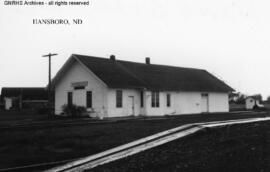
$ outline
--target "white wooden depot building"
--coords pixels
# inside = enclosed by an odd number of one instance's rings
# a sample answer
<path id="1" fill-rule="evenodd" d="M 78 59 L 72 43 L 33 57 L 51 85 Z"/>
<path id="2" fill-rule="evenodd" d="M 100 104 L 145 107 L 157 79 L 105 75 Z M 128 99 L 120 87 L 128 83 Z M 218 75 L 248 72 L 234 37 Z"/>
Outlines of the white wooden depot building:
<path id="1" fill-rule="evenodd" d="M 55 90 L 55 114 L 61 114 L 63 104 L 73 104 L 87 107 L 87 109 L 95 112 L 94 115 L 101 117 L 137 116 L 142 115 L 151 116 L 170 115 L 189 114 L 211 112 L 229 112 L 228 94 L 234 90 L 229 86 L 205 70 L 152 64 L 150 62 L 150 58 L 146 58 L 145 63 L 140 63 L 120 60 L 116 59 L 113 55 L 108 58 L 104 58 L 80 55 L 73 54 L 58 72 L 54 78 L 52 84 Z"/>

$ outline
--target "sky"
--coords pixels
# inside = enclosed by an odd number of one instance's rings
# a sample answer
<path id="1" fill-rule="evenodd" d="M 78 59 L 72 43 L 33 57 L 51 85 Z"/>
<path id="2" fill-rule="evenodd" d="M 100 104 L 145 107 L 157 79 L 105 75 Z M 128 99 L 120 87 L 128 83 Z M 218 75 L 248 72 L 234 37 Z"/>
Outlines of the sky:
<path id="1" fill-rule="evenodd" d="M 270 2 L 265 0 L 148 0 L 90 0 L 90 6 L 5 6 L 2 0 L 0 4 L 0 87 L 22 87 L 45 86 L 48 82 L 48 60 L 41 55 L 51 53 L 58 53 L 52 60 L 52 77 L 72 54 L 80 54 L 104 57 L 109 57 L 113 53 L 117 59 L 139 62 L 144 62 L 146 56 L 151 58 L 151 63 L 205 69 L 213 74 L 236 90 L 249 95 L 261 93 L 265 99 L 270 93 L 270 68 L 270 12 L 269 8 Z M 36 25 L 32 24 L 32 19 L 83 19 L 83 25 Z"/>

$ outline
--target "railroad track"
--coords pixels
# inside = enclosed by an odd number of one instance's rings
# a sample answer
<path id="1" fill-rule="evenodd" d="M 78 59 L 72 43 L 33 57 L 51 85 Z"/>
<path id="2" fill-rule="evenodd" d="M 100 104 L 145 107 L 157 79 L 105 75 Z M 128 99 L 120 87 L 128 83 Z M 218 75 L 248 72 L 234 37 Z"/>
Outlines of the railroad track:
<path id="1" fill-rule="evenodd" d="M 43 163 L 28 165 L 15 167 L 7 168 L 0 169 L 0 172 L 26 172 L 24 171 L 30 172 L 34 172 L 48 170 L 46 169 L 52 168 L 56 166 L 62 165 L 66 163 L 72 162 L 73 161 L 77 159 L 70 159 L 68 160 L 59 161 Z"/>
<path id="2" fill-rule="evenodd" d="M 214 122 L 199 123 L 189 124 L 169 130 L 135 141 L 128 144 L 117 147 L 101 153 L 80 159 L 66 164 L 61 166 L 46 170 L 46 172 L 73 172 L 82 171 L 93 168 L 97 166 L 101 165 L 123 158 L 130 156 L 135 154 L 152 148 L 169 142 L 186 136 L 194 133 L 206 128 L 212 128 L 225 126 L 232 125 L 250 123 L 270 120 L 270 116 L 265 118 L 258 118 L 239 120 L 234 120 Z"/>
<path id="3" fill-rule="evenodd" d="M 65 122 L 67 121 L 55 122 L 50 121 L 48 122 L 35 123 L 23 124 L 16 124 L 4 126 L 0 126 L 0 130 L 2 131 L 4 130 L 21 129 L 25 129 L 29 128 L 30 129 L 35 128 L 39 128 L 56 127 L 74 126 L 79 125 L 96 124 L 112 123 L 117 121 L 97 121 L 88 120 L 84 121 L 75 121 Z"/>
<path id="4" fill-rule="evenodd" d="M 79 171 L 83 171 L 87 169 L 91 169 L 97 166 L 104 164 L 138 153 L 169 142 L 186 136 L 194 133 L 206 128 L 212 128 L 240 124 L 256 122 L 270 120 L 270 117 L 266 117 L 264 118 L 255 118 L 236 120 L 230 120 L 214 122 L 208 122 L 188 124 L 168 130 L 146 137 L 129 143 L 97 154 L 82 158 L 45 163 L 29 165 L 27 166 L 16 167 L 3 169 L 0 169 L 0 172 L 3 171 L 41 171 L 46 170 L 46 172 Z"/>
<path id="5" fill-rule="evenodd" d="M 138 140 L 125 145 L 114 148 L 91 157 L 90 159 L 97 159 L 106 157 L 107 155 L 111 155 L 115 153 L 115 152 L 119 152 L 121 150 L 125 150 L 129 148 L 133 147 L 137 145 L 140 145 L 145 142 L 149 142 L 154 139 L 157 139 L 170 134 L 184 130 L 188 128 L 192 127 L 192 124 L 186 124 L 188 125 L 181 126 L 173 129 L 158 133 L 154 135 L 141 139 Z M 0 171 L 33 171 L 37 170 L 37 169 L 41 171 L 47 168 L 48 169 L 47 167 L 61 165 L 61 164 L 70 162 L 72 160 L 65 160 L 63 161 L 58 161 L 46 163 L 36 164 L 31 165 L 27 166 L 16 167 L 3 169 L 0 169 Z M 83 162 L 85 162 L 84 158 L 79 158 L 76 160 L 72 162 L 77 162 L 78 160 L 80 165 L 82 159 Z M 88 158 L 86 162 L 90 161 L 89 160 Z M 75 164 L 71 165 L 72 166 Z M 56 170 L 51 170 L 54 171 Z"/>
<path id="6" fill-rule="evenodd" d="M 83 171 L 87 169 L 91 169 L 97 166 L 104 164 L 138 153 L 169 142 L 186 136 L 192 134 L 201 130 L 207 128 L 223 127 L 224 126 L 240 124 L 256 122 L 270 120 L 270 117 L 265 117 L 263 118 L 256 118 L 232 120 L 221 121 L 211 122 L 205 122 L 189 124 L 184 125 L 149 136 L 129 143 L 97 154 L 82 158 L 45 163 L 29 165 L 27 166 L 16 167 L 3 169 L 0 169 L 0 172 L 3 171 L 42 171 L 48 169 L 47 172 L 74 171 Z"/>
<path id="7" fill-rule="evenodd" d="M 12 123 L 3 125 L 2 126 L 0 122 L 0 131 L 10 130 L 19 129 L 27 129 L 40 128 L 59 127 L 63 127 L 81 125 L 96 124 L 113 123 L 121 121 L 131 120 L 132 119 L 125 119 L 107 120 L 103 120 L 83 119 L 73 119 L 71 120 L 66 120 L 46 121 L 36 122 L 24 123 L 26 122 L 18 123 Z M 169 116 L 171 117 L 155 118 L 157 117 L 151 118 L 138 118 L 132 120 L 144 120 L 150 121 L 171 119 L 179 117 L 180 116 Z M 265 114 L 266 117 L 269 114 L 266 112 L 251 112 L 253 111 L 248 112 L 244 111 L 245 112 L 241 112 L 241 115 L 250 115 L 254 113 L 259 114 Z M 236 112 L 230 112 L 232 113 L 227 113 L 230 115 L 234 114 Z M 241 117 L 239 114 L 239 118 L 241 119 Z"/>

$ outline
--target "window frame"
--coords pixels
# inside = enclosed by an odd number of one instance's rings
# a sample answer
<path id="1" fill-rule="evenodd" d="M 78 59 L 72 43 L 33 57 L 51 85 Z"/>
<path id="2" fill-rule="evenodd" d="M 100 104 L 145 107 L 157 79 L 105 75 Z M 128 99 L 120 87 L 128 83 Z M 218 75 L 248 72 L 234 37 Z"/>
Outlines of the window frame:
<path id="1" fill-rule="evenodd" d="M 152 91 L 151 94 L 151 107 L 154 108 L 159 108 L 160 106 L 160 94 L 159 96 L 160 92 L 158 91 Z"/>
<path id="2" fill-rule="evenodd" d="M 123 90 L 116 90 L 116 108 L 122 108 L 123 106 Z"/>
<path id="3" fill-rule="evenodd" d="M 144 107 L 144 92 L 142 90 L 140 93 L 140 97 L 141 103 L 140 101 L 141 105 L 140 104 L 141 108 Z"/>
<path id="4" fill-rule="evenodd" d="M 86 108 L 92 108 L 93 104 L 93 95 L 92 91 L 86 91 Z"/>
<path id="5" fill-rule="evenodd" d="M 166 96 L 167 104 L 166 102 L 167 106 L 167 107 L 171 107 L 171 94 L 168 93 Z"/>
<path id="6" fill-rule="evenodd" d="M 70 107 L 73 105 L 73 92 L 72 91 L 68 91 L 67 94 L 67 106 Z"/>

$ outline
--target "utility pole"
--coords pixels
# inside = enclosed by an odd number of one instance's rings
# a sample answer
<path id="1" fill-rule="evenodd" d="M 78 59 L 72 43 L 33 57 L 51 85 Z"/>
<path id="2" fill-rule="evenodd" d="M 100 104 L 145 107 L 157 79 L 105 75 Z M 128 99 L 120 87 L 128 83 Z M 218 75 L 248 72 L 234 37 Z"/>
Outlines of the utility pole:
<path id="1" fill-rule="evenodd" d="M 52 117 L 51 108 L 51 57 L 54 56 L 59 55 L 57 54 L 52 54 L 50 53 L 46 55 L 41 56 L 44 57 L 48 57 L 49 59 L 49 63 L 48 78 L 48 117 L 50 118 Z"/>

